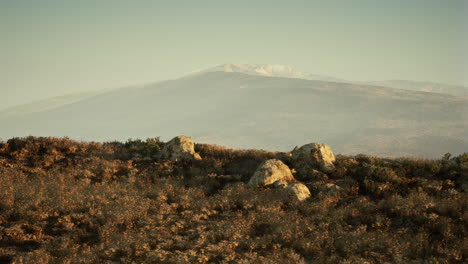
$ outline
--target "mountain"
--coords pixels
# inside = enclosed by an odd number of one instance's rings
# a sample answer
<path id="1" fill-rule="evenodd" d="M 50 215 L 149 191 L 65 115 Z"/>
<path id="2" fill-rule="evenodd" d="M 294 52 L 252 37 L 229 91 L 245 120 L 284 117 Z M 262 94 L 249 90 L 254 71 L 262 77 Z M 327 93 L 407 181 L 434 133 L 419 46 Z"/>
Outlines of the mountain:
<path id="1" fill-rule="evenodd" d="M 108 91 L 110 91 L 107 89 L 102 90 L 86 92 L 69 94 L 50 98 L 16 106 L 5 108 L 7 109 L 0 109 L 0 116 L 6 117 L 9 116 L 18 116 L 31 114 L 35 113 L 54 109 L 86 99 Z"/>
<path id="2" fill-rule="evenodd" d="M 418 91 L 449 94 L 453 95 L 468 96 L 468 87 L 459 86 L 455 85 L 451 85 L 438 83 L 426 82 L 417 81 L 399 80 L 389 80 L 385 81 L 368 82 L 365 84 L 375 85 L 400 89 Z"/>
<path id="3" fill-rule="evenodd" d="M 468 146 L 466 134 L 468 121 L 467 97 L 405 90 L 360 84 L 266 76 L 262 74 L 250 74 L 235 72 L 233 67 L 233 72 L 216 71 L 199 72 L 182 78 L 136 87 L 123 88 L 109 91 L 50 109 L 44 109 L 21 114 L 0 114 L 0 137 L 6 139 L 15 136 L 35 135 L 40 136 L 68 136 L 76 139 L 93 140 L 121 140 L 159 136 L 165 141 L 176 135 L 189 135 L 199 142 L 213 143 L 239 148 L 262 148 L 272 150 L 290 150 L 296 145 L 312 142 L 319 142 L 331 145 L 335 152 L 345 154 L 362 153 L 389 156 L 416 156 L 439 158 L 446 153 L 458 154 L 466 151 Z"/>
<path id="4" fill-rule="evenodd" d="M 438 83 L 404 80 L 366 81 L 352 81 L 328 76 L 309 73 L 296 69 L 290 66 L 282 65 L 260 64 L 223 64 L 214 67 L 190 73 L 188 76 L 210 72 L 232 72 L 241 73 L 258 76 L 275 77 L 294 78 L 308 80 L 316 80 L 333 82 L 350 83 L 361 84 L 375 86 L 380 86 L 399 89 L 425 92 L 449 94 L 459 96 L 468 96 L 468 87 Z"/>
<path id="5" fill-rule="evenodd" d="M 223 64 L 211 68 L 205 69 L 191 73 L 189 76 L 193 75 L 206 73 L 211 72 L 230 72 L 241 73 L 258 76 L 273 77 L 293 78 L 309 80 L 316 80 L 338 82 L 349 82 L 347 81 L 328 76 L 312 74 L 294 68 L 290 66 L 282 65 L 260 64 Z"/>

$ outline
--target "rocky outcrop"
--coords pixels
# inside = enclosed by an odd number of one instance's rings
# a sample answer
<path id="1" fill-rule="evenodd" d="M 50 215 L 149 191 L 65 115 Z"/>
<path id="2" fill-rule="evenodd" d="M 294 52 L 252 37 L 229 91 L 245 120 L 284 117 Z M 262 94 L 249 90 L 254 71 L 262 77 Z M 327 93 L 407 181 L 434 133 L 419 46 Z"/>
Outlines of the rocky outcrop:
<path id="1" fill-rule="evenodd" d="M 288 166 L 279 160 L 273 159 L 263 161 L 257 169 L 254 174 L 251 178 L 248 183 L 249 186 L 264 186 L 272 184 L 278 181 L 289 183 L 293 182 L 294 178 Z"/>
<path id="2" fill-rule="evenodd" d="M 263 186 L 272 185 L 274 188 L 279 189 L 298 199 L 299 201 L 303 201 L 311 196 L 309 189 L 302 183 L 296 182 L 289 167 L 279 160 L 274 159 L 270 159 L 263 162 L 257 169 L 254 174 L 251 178 L 248 183 L 249 186 Z"/>
<path id="3" fill-rule="evenodd" d="M 299 200 L 300 201 L 302 201 L 310 197 L 312 195 L 311 194 L 308 188 L 304 184 L 300 183 L 295 183 L 288 185 L 285 189 L 285 190 L 289 195 L 293 196 Z"/>
<path id="4" fill-rule="evenodd" d="M 291 161 L 295 169 L 302 174 L 306 174 L 314 169 L 318 169 L 326 173 L 330 173 L 334 171 L 335 167 L 333 163 L 335 162 L 335 157 L 331 149 L 328 145 L 317 143 L 311 143 L 305 145 L 301 147 L 296 147 L 291 153 Z"/>
<path id="5" fill-rule="evenodd" d="M 182 136 L 178 136 L 166 143 L 161 151 L 160 158 L 169 160 L 173 161 L 186 160 L 200 160 L 201 158 L 199 154 L 195 152 L 194 147 L 195 145 L 193 141 L 190 137 Z"/>

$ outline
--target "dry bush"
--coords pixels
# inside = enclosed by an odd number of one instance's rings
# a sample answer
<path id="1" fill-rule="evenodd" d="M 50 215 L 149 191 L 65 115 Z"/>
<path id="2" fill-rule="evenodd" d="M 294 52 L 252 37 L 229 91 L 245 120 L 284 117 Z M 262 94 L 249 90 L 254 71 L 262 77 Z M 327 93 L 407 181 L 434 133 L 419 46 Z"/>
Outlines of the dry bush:
<path id="1" fill-rule="evenodd" d="M 153 157 L 132 159 L 137 154 L 153 153 L 148 149 L 155 141 L 96 143 L 77 142 L 68 139 L 27 137 L 0 143 L 0 262 L 5 263 L 301 263 L 465 263 L 467 256 L 467 195 L 463 185 L 467 175 L 463 174 L 464 156 L 446 160 L 392 159 L 364 156 L 339 156 L 336 164 L 337 170 L 323 179 L 311 179 L 306 183 L 314 196 L 303 202 L 296 201 L 279 190 L 268 188 L 258 189 L 247 187 L 244 183 L 263 160 L 278 157 L 277 153 L 255 150 L 235 150 L 197 143 L 196 148 L 204 160 L 189 162 L 174 162 L 159 160 Z M 339 194 L 320 194 L 319 187 L 325 183 L 334 183 L 344 189 Z"/>

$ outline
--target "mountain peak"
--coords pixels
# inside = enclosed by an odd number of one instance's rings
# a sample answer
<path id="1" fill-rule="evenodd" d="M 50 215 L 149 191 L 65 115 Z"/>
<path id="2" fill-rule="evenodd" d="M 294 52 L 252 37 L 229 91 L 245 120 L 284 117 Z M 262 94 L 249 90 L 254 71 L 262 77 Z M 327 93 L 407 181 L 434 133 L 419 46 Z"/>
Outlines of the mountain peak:
<path id="1" fill-rule="evenodd" d="M 304 72 L 297 70 L 290 66 L 283 65 L 267 64 L 224 64 L 213 68 L 216 69 L 220 69 L 226 72 L 242 72 L 274 77 L 278 75 L 303 75 Z"/>
<path id="2" fill-rule="evenodd" d="M 293 78 L 311 80 L 331 81 L 340 82 L 344 81 L 332 77 L 320 75 L 313 74 L 302 71 L 286 65 L 270 64 L 222 64 L 217 66 L 199 71 L 198 71 L 191 74 L 200 74 L 210 72 L 233 72 L 259 76 L 274 77 Z"/>

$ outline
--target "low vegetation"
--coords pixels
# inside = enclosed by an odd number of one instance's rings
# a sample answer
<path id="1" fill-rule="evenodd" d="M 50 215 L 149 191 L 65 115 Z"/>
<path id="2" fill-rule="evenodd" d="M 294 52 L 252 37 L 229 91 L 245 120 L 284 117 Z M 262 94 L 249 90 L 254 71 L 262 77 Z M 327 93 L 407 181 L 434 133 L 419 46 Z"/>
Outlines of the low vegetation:
<path id="1" fill-rule="evenodd" d="M 250 188 L 245 185 L 259 164 L 267 159 L 275 158 L 292 167 L 286 154 L 257 150 L 235 150 L 212 145 L 196 144 L 195 149 L 203 160 L 183 161 L 168 161 L 157 159 L 163 144 L 158 138 L 107 143 L 78 142 L 65 138 L 43 138 L 29 137 L 12 139 L 0 143 L 0 263 L 268 263 L 465 263 L 468 256 L 468 195 L 468 154 L 452 157 L 448 154 L 439 160 L 407 158 L 388 159 L 363 155 L 351 156 L 337 156 L 335 172 L 300 179 L 311 190 L 312 198 L 300 202 L 273 188 Z M 331 183 L 341 187 L 339 192 L 322 192 L 320 187 Z"/>

